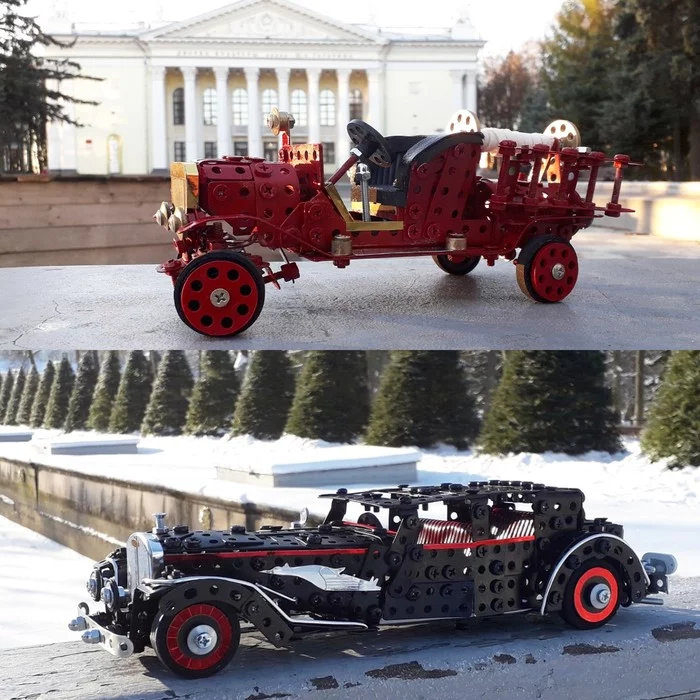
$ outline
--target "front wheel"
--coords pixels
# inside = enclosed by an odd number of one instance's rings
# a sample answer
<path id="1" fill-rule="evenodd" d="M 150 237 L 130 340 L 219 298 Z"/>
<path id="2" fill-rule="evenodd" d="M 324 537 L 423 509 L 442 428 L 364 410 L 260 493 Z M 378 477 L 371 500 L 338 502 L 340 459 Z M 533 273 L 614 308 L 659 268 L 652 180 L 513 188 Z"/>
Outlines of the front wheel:
<path id="1" fill-rule="evenodd" d="M 620 602 L 620 581 L 616 572 L 608 563 L 601 561 L 596 561 L 582 567 L 580 571 L 575 572 L 568 583 L 564 596 L 562 611 L 562 616 L 567 623 L 579 629 L 591 629 L 599 627 L 610 621 L 616 615 Z"/>
<path id="2" fill-rule="evenodd" d="M 162 664 L 178 675 L 190 679 L 201 678 L 213 675 L 227 666 L 233 657 L 239 645 L 240 637 L 240 623 L 237 617 L 227 608 L 208 603 L 188 605 L 172 615 L 162 613 L 155 618 L 151 633 L 151 644 Z"/>
<path id="3" fill-rule="evenodd" d="M 578 260 L 575 250 L 568 241 L 551 235 L 534 239 L 524 246 L 518 258 L 516 269 L 516 276 L 521 291 L 532 300 L 542 303 L 556 303 L 562 301 L 574 290 L 578 277 Z"/>
<path id="4" fill-rule="evenodd" d="M 177 312 L 183 322 L 197 332 L 210 337 L 230 337 L 243 332 L 257 319 L 263 307 L 265 296 L 265 287 L 261 272 L 245 255 L 231 251 L 215 251 L 196 258 L 183 269 L 175 282 L 174 299 Z"/>
<path id="5" fill-rule="evenodd" d="M 433 258 L 434 262 L 446 273 L 457 276 L 462 276 L 471 272 L 478 264 L 481 258 L 480 256 L 466 257 L 460 257 L 448 254 L 434 255 Z"/>

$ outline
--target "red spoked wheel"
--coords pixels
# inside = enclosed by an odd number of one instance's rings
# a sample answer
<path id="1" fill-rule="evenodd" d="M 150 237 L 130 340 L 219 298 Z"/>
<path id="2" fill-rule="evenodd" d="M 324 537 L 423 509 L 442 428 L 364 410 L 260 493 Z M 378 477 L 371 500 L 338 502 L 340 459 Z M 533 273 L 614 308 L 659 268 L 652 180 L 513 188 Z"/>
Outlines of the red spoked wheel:
<path id="1" fill-rule="evenodd" d="M 565 593 L 562 611 L 562 615 L 567 623 L 580 629 L 590 629 L 602 626 L 614 617 L 619 607 L 620 601 L 620 582 L 617 574 L 606 562 L 594 562 L 574 574 L 569 582 Z"/>
<path id="2" fill-rule="evenodd" d="M 246 330 L 258 317 L 264 304 L 265 288 L 260 270 L 244 255 L 230 251 L 217 251 L 198 257 L 187 265 L 177 278 L 174 291 L 175 306 L 182 321 L 192 329 L 204 335 L 214 337 L 226 337 L 233 336 Z"/>
<path id="3" fill-rule="evenodd" d="M 463 257 L 447 254 L 433 256 L 434 262 L 446 273 L 457 276 L 462 276 L 471 272 L 479 263 L 481 256 Z"/>
<path id="4" fill-rule="evenodd" d="M 554 303 L 562 301 L 572 292 L 577 282 L 579 269 L 577 255 L 570 242 L 554 237 L 544 237 L 530 242 L 522 250 L 516 266 L 516 275 L 519 286 L 525 295 L 538 302 L 545 303 Z"/>
<path id="5" fill-rule="evenodd" d="M 240 624 L 237 617 L 214 604 L 203 603 L 190 605 L 181 609 L 173 617 L 162 614 L 155 619 L 151 634 L 151 643 L 161 663 L 178 675 L 187 678 L 200 678 L 213 675 L 223 669 L 232 659 L 238 647 L 240 639 Z"/>

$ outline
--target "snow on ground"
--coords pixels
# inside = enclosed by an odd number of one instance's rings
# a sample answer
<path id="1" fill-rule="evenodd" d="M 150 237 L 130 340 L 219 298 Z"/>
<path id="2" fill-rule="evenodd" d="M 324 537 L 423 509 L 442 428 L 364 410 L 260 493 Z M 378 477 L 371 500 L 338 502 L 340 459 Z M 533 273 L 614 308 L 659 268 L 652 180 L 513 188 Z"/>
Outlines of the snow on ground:
<path id="1" fill-rule="evenodd" d="M 69 631 L 67 625 L 71 617 L 77 615 L 77 602 L 85 599 L 85 583 L 92 569 L 92 561 L 53 541 L 0 516 L 0 649 L 4 649 L 76 640 L 77 634 Z"/>
<path id="2" fill-rule="evenodd" d="M 681 576 L 699 576 L 700 570 L 700 469 L 668 470 L 663 463 L 652 463 L 641 453 L 638 441 L 628 440 L 619 454 L 595 453 L 574 457 L 558 454 L 521 454 L 498 458 L 450 449 L 424 450 L 418 469 L 418 484 L 498 479 L 535 481 L 553 486 L 580 488 L 586 496 L 585 506 L 588 517 L 606 517 L 625 526 L 626 537 L 639 554 L 649 551 L 671 552 L 677 556 Z M 277 442 L 265 442 L 246 437 L 229 438 L 153 437 L 141 439 L 137 455 L 70 456 L 41 454 L 28 443 L 0 443 L 0 456 L 32 461 L 78 472 L 145 484 L 162 485 L 185 492 L 238 502 L 248 502 L 290 510 L 306 505 L 314 515 L 325 515 L 329 502 L 317 499 L 318 494 L 332 492 L 336 487 L 321 484 L 316 488 L 275 488 L 216 480 L 214 467 L 230 464 L 255 464 L 256 460 L 268 462 L 277 453 L 287 461 L 303 459 L 305 455 L 323 467 L 323 453 L 330 444 L 286 435 Z M 339 451 L 350 459 L 357 447 L 348 444 Z M 346 483 L 348 488 L 360 490 L 368 486 L 361 483 Z"/>

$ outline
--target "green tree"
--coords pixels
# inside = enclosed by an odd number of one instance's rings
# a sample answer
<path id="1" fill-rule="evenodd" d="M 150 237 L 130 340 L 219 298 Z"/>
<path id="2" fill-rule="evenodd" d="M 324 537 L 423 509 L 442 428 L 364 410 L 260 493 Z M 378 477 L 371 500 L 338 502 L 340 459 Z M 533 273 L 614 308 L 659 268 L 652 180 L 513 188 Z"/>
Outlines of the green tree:
<path id="1" fill-rule="evenodd" d="M 149 400 L 153 383 L 153 376 L 151 363 L 143 351 L 136 350 L 129 353 L 129 354 L 112 410 L 109 427 L 110 432 L 121 433 L 132 433 L 140 429 Z"/>
<path id="2" fill-rule="evenodd" d="M 66 431 L 81 430 L 86 430 L 91 405 L 98 377 L 99 370 L 95 351 L 88 351 L 82 355 L 69 405 L 65 427 Z"/>
<path id="3" fill-rule="evenodd" d="M 8 371 L 3 382 L 0 392 L 0 423 L 4 423 L 4 420 L 10 401 L 14 384 L 14 376 L 11 370 L 8 369 Z"/>
<path id="4" fill-rule="evenodd" d="M 282 351 L 256 351 L 252 355 L 234 414 L 232 431 L 234 435 L 250 435 L 258 439 L 275 440 L 282 436 L 294 395 L 295 379 L 289 355 Z"/>
<path id="5" fill-rule="evenodd" d="M 141 431 L 143 434 L 166 435 L 178 435 L 182 434 L 186 418 L 193 381 L 192 373 L 183 350 L 171 350 L 164 354 L 158 366 L 158 371 L 149 403 L 145 415 Z"/>
<path id="6" fill-rule="evenodd" d="M 700 351 L 680 351 L 672 353 L 655 400 L 650 409 L 646 429 L 642 435 L 642 447 L 652 460 L 668 459 L 671 467 L 700 466 Z"/>
<path id="7" fill-rule="evenodd" d="M 543 75 L 544 84 L 552 110 L 559 117 L 573 121 L 582 133 L 583 144 L 597 150 L 607 151 L 610 146 L 609 138 L 602 128 L 602 121 L 609 99 L 613 95 L 611 81 L 616 63 L 616 42 L 614 36 L 614 25 L 617 9 L 615 0 L 566 0 L 558 16 L 551 34 L 543 43 L 543 50 L 546 57 Z"/>
<path id="8" fill-rule="evenodd" d="M 50 429 L 58 429 L 64 427 L 68 412 L 68 408 L 75 380 L 75 376 L 68 358 L 64 355 L 59 365 L 51 390 L 46 411 L 44 426 Z"/>
<path id="9" fill-rule="evenodd" d="M 26 172 L 47 167 L 45 125 L 50 121 L 63 122 L 79 125 L 65 110 L 66 104 L 97 104 L 90 101 L 81 100 L 60 90 L 61 81 L 87 77 L 79 75 L 80 66 L 74 61 L 45 59 L 40 56 L 42 47 L 58 47 L 69 46 L 44 33 L 33 17 L 28 15 L 26 9 L 27 0 L 0 0 L 0 168 L 15 172 Z M 38 162 L 34 162 L 34 153 L 38 154 Z"/>
<path id="10" fill-rule="evenodd" d="M 40 378 L 36 368 L 33 364 L 27 376 L 17 415 L 17 420 L 18 424 L 28 426 L 31 422 L 31 417 L 32 409 L 39 385 Z"/>
<path id="11" fill-rule="evenodd" d="M 7 425 L 17 425 L 17 418 L 26 380 L 26 376 L 23 368 L 21 366 L 17 374 L 4 417 L 4 423 Z"/>
<path id="12" fill-rule="evenodd" d="M 369 397 L 366 353 L 350 351 L 310 351 L 307 356 L 297 382 L 295 395 L 285 431 L 302 437 L 343 443 L 352 442 L 364 433 L 369 413 Z"/>
<path id="13" fill-rule="evenodd" d="M 612 408 L 612 393 L 605 383 L 605 358 L 603 352 L 585 351 L 515 351 L 507 353 L 502 377 L 485 418 L 480 438 L 481 448 L 488 453 L 530 452 L 541 453 L 547 451 L 580 454 L 593 450 L 613 453 L 620 449 L 618 418 Z"/>
<path id="14" fill-rule="evenodd" d="M 121 371 L 118 351 L 110 351 L 102 363 L 90 410 L 88 421 L 88 427 L 99 432 L 106 432 L 109 428 L 110 417 L 115 398 L 119 389 Z"/>
<path id="15" fill-rule="evenodd" d="M 43 427 L 48 403 L 55 376 L 55 366 L 50 359 L 44 369 L 32 406 L 30 423 L 31 427 L 38 428 Z"/>
<path id="16" fill-rule="evenodd" d="M 450 444 L 462 449 L 467 447 L 478 431 L 478 424 L 473 400 L 470 395 L 463 364 L 457 351 L 397 351 L 392 353 L 373 404 L 366 442 L 377 445 L 431 447 L 441 443 Z"/>
<path id="17" fill-rule="evenodd" d="M 228 351 L 213 350 L 204 352 L 201 357 L 200 366 L 200 374 L 192 392 L 186 423 L 186 432 L 195 435 L 224 435 L 231 424 L 236 402 L 240 389 L 240 383 L 232 361 Z"/>

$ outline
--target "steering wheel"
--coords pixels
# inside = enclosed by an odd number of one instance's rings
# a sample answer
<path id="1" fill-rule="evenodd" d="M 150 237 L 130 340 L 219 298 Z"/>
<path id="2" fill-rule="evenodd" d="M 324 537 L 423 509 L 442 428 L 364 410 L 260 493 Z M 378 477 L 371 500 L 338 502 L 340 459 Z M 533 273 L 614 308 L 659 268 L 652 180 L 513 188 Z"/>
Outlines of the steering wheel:
<path id="1" fill-rule="evenodd" d="M 364 158 L 383 168 L 388 168 L 392 165 L 391 149 L 385 138 L 374 128 L 369 124 L 362 120 L 356 119 L 349 122 L 347 128 L 348 134 L 352 142 L 353 146 L 359 150 Z"/>

